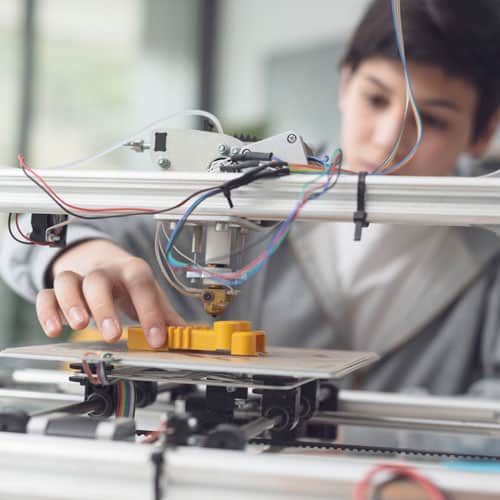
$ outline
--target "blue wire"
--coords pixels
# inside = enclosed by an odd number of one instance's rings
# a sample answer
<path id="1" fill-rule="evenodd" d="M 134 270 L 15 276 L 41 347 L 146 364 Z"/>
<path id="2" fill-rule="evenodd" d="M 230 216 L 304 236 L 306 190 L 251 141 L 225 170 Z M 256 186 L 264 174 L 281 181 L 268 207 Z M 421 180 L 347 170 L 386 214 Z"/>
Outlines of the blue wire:
<path id="1" fill-rule="evenodd" d="M 296 212 L 302 202 L 302 198 L 297 201 L 294 208 L 287 217 L 287 218 L 278 225 L 268 246 L 265 250 L 266 254 L 264 258 L 246 273 L 237 279 L 227 280 L 213 276 L 209 277 L 213 282 L 228 286 L 240 286 L 257 274 L 267 262 L 272 255 L 276 252 L 284 240 L 290 229 L 291 224 L 297 215 Z M 206 199 L 222 192 L 221 188 L 216 188 L 203 194 L 189 206 L 178 221 L 166 246 L 166 252 L 167 260 L 171 267 L 180 268 L 192 267 L 191 265 L 177 260 L 172 254 L 173 244 L 187 219 L 198 206 Z M 331 184 L 331 174 L 332 164 L 319 160 L 325 169 L 319 176 L 327 175 L 328 177 L 321 191 L 317 193 L 313 193 L 308 196 L 307 201 L 319 198 L 335 184 Z M 275 244 L 275 239 L 284 228 L 285 232 L 281 238 L 279 244 Z M 303 192 L 313 181 L 305 183 Z"/>
<path id="2" fill-rule="evenodd" d="M 189 206 L 177 223 L 173 232 L 170 238 L 166 247 L 166 253 L 168 262 L 172 264 L 175 267 L 189 267 L 189 265 L 182 262 L 178 261 L 173 257 L 172 252 L 173 244 L 184 224 L 186 220 L 189 216 L 204 200 L 223 191 L 219 188 L 215 188 L 214 190 L 206 192 L 202 195 Z"/>
<path id="3" fill-rule="evenodd" d="M 283 228 L 286 228 L 283 237 L 280 241 L 282 242 L 290 230 L 291 224 L 296 216 L 296 211 L 298 207 L 302 202 L 302 199 L 300 199 L 285 220 L 281 222 L 275 230 L 270 242 L 266 250 L 266 256 L 257 264 L 240 278 L 231 280 L 225 280 L 221 278 L 214 277 L 210 277 L 210 279 L 217 283 L 228 286 L 240 286 L 257 274 L 267 262 L 272 255 L 277 251 L 281 244 L 276 245 L 275 240 L 276 238 Z M 331 179 L 328 179 L 323 188 L 319 193 L 314 193 L 309 196 L 307 201 L 318 198 L 323 195 L 326 191 L 332 187 Z M 325 171 L 321 175 L 329 175 L 332 165 L 325 166 Z"/>
<path id="4" fill-rule="evenodd" d="M 415 114 L 417 115 L 417 119 L 421 124 L 421 116 L 416 101 L 408 70 L 406 58 L 402 44 L 400 39 L 397 35 L 398 31 L 396 14 L 395 9 L 395 0 L 391 0 L 392 11 L 392 15 L 396 36 L 396 40 L 399 54 L 402 65 L 405 78 L 408 83 L 408 89 L 411 97 L 415 104 Z M 415 144 L 408 154 L 406 155 L 404 159 L 383 172 L 373 172 L 373 174 L 380 175 L 386 175 L 394 171 L 407 161 L 407 159 L 411 157 L 420 146 L 423 134 L 420 134 Z"/>

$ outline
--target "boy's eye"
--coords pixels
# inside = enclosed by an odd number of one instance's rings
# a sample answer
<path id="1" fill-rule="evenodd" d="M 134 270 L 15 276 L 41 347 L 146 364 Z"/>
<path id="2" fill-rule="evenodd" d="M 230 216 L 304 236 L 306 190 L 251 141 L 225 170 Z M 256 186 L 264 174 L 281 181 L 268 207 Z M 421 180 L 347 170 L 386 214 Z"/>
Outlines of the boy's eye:
<path id="1" fill-rule="evenodd" d="M 438 130 L 446 130 L 448 127 L 448 122 L 445 120 L 429 114 L 425 113 L 421 113 L 422 122 L 427 126 Z"/>
<path id="2" fill-rule="evenodd" d="M 379 109 L 383 108 L 388 105 L 388 99 L 384 96 L 380 94 L 367 93 L 363 95 L 365 100 L 372 108 Z"/>

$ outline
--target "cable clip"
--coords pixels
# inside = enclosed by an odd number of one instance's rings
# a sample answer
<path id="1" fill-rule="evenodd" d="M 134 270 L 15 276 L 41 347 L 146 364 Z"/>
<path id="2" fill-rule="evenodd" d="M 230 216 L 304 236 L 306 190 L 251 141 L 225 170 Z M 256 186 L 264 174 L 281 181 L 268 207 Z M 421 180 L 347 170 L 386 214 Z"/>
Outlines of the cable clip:
<path id="1" fill-rule="evenodd" d="M 358 175 L 357 204 L 357 209 L 353 215 L 353 221 L 355 224 L 354 241 L 361 241 L 362 229 L 368 227 L 369 223 L 367 220 L 367 213 L 365 210 L 366 184 L 366 180 L 367 172 L 360 172 Z"/>
<path id="2" fill-rule="evenodd" d="M 106 352 L 101 353 L 97 352 L 85 352 L 82 361 L 82 367 L 85 374 L 86 374 L 89 381 L 92 385 L 111 385 L 113 382 L 108 379 L 106 372 L 112 369 L 111 362 L 115 360 L 112 353 Z M 92 369 L 91 364 L 94 365 L 94 370 Z"/>

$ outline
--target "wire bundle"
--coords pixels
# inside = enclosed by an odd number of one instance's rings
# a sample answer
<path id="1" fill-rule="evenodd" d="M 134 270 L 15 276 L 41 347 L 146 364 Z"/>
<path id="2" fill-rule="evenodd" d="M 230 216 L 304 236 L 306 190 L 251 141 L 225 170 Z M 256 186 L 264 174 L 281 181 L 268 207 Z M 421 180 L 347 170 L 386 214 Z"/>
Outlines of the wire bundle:
<path id="1" fill-rule="evenodd" d="M 415 155 L 421 143 L 423 132 L 422 120 L 415 97 L 409 73 L 405 52 L 400 0 L 391 0 L 392 14 L 395 31 L 398 50 L 403 69 L 406 90 L 405 107 L 399 134 L 391 151 L 383 163 L 374 170 L 373 174 L 389 174 L 398 170 L 408 163 Z M 411 106 L 413 113 L 417 130 L 417 138 L 415 144 L 403 159 L 394 165 L 390 165 L 394 159 L 399 148 L 406 126 L 407 115 L 409 106 Z"/>
<path id="2" fill-rule="evenodd" d="M 99 352 L 85 352 L 83 358 L 82 363 L 82 367 L 84 372 L 87 376 L 89 381 L 92 385 L 110 385 L 112 382 L 107 378 L 106 371 L 106 363 L 110 361 L 114 355 L 108 352 L 97 353 Z M 89 363 L 96 358 L 99 360 L 95 364 L 95 368 L 96 374 L 94 374 L 91 368 Z"/>
<path id="3" fill-rule="evenodd" d="M 201 266 L 179 261 L 173 255 L 174 244 L 187 219 L 204 200 L 221 192 L 221 188 L 203 194 L 188 207 L 176 226 L 166 245 L 165 252 L 168 267 L 173 270 L 194 271 L 206 273 L 216 283 L 229 287 L 241 285 L 256 274 L 266 263 L 271 256 L 276 252 L 288 234 L 292 223 L 306 203 L 321 196 L 335 185 L 341 172 L 342 156 L 341 150 L 337 149 L 332 156 L 332 160 L 328 163 L 324 163 L 320 173 L 312 180 L 304 184 L 302 190 L 294 208 L 287 217 L 276 227 L 268 247 L 255 259 L 237 271 L 223 274 L 205 268 Z M 308 173 L 317 173 L 317 169 L 313 169 Z M 324 183 L 317 182 L 324 178 Z"/>
<path id="4" fill-rule="evenodd" d="M 129 380 L 118 380 L 115 386 L 116 405 L 115 412 L 115 417 L 128 417 L 133 418 L 135 413 L 135 389 L 134 382 Z"/>

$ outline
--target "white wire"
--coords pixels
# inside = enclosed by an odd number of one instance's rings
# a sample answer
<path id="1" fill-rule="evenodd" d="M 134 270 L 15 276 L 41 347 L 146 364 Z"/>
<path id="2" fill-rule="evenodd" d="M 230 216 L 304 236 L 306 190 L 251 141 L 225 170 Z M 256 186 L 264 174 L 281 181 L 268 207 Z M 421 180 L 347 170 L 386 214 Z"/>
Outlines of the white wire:
<path id="1" fill-rule="evenodd" d="M 155 240 L 154 245 L 155 255 L 161 272 L 167 281 L 178 291 L 182 294 L 193 297 L 200 297 L 202 294 L 202 290 L 184 285 L 172 271 L 171 276 L 164 264 L 164 259 L 166 262 L 166 255 L 160 240 L 160 221 L 157 225 L 155 233 Z"/>
<path id="2" fill-rule="evenodd" d="M 401 124 L 398 136 L 389 154 L 386 158 L 374 171 L 374 174 L 384 170 L 393 160 L 400 146 L 406 127 L 406 123 L 410 101 L 410 95 L 408 81 L 405 79 L 405 106 Z M 401 16 L 400 10 L 398 10 L 398 15 L 396 16 L 397 22 L 395 23 L 395 31 L 396 35 L 400 40 L 402 48 L 402 64 L 405 65 L 406 55 L 404 49 L 404 35 L 402 27 Z M 397 0 L 398 6 L 399 4 L 399 0 Z"/>
<path id="3" fill-rule="evenodd" d="M 132 141 L 151 129 L 155 128 L 168 121 L 180 116 L 201 116 L 210 120 L 216 128 L 217 133 L 223 134 L 224 133 L 222 125 L 218 118 L 213 114 L 203 110 L 191 109 L 177 112 L 161 119 L 157 120 L 142 128 L 129 137 L 99 152 L 87 157 L 67 163 L 48 167 L 36 167 L 39 168 L 49 168 L 53 169 L 72 168 L 91 161 L 94 161 L 122 147 L 126 143 Z M 15 168 L 20 168 L 16 166 Z"/>
<path id="4" fill-rule="evenodd" d="M 195 266 L 199 266 L 199 264 L 180 250 L 176 245 L 173 245 L 173 250 L 177 253 L 187 261 L 194 265 Z M 163 234 L 167 241 L 170 241 L 170 237 L 166 231 L 164 224 L 160 222 L 159 224 L 160 224 Z"/>
<path id="5" fill-rule="evenodd" d="M 184 253 L 175 245 L 173 245 L 173 248 L 178 254 L 195 267 L 199 269 L 201 273 L 205 270 L 203 269 L 205 268 Z M 180 286 L 187 290 L 194 290 L 198 291 L 199 289 L 191 287 L 186 287 L 178 278 L 174 270 L 171 270 L 171 274 Z M 170 237 L 166 231 L 163 223 L 159 222 L 161 226 L 162 231 L 167 241 L 170 241 Z M 160 251 L 165 261 L 168 262 L 166 254 L 160 241 Z M 232 291 L 234 291 L 233 287 L 229 285 L 223 285 Z M 227 257 L 226 255 L 222 257 L 216 257 L 216 259 L 221 259 Z M 167 264 L 168 268 L 171 269 Z"/>

